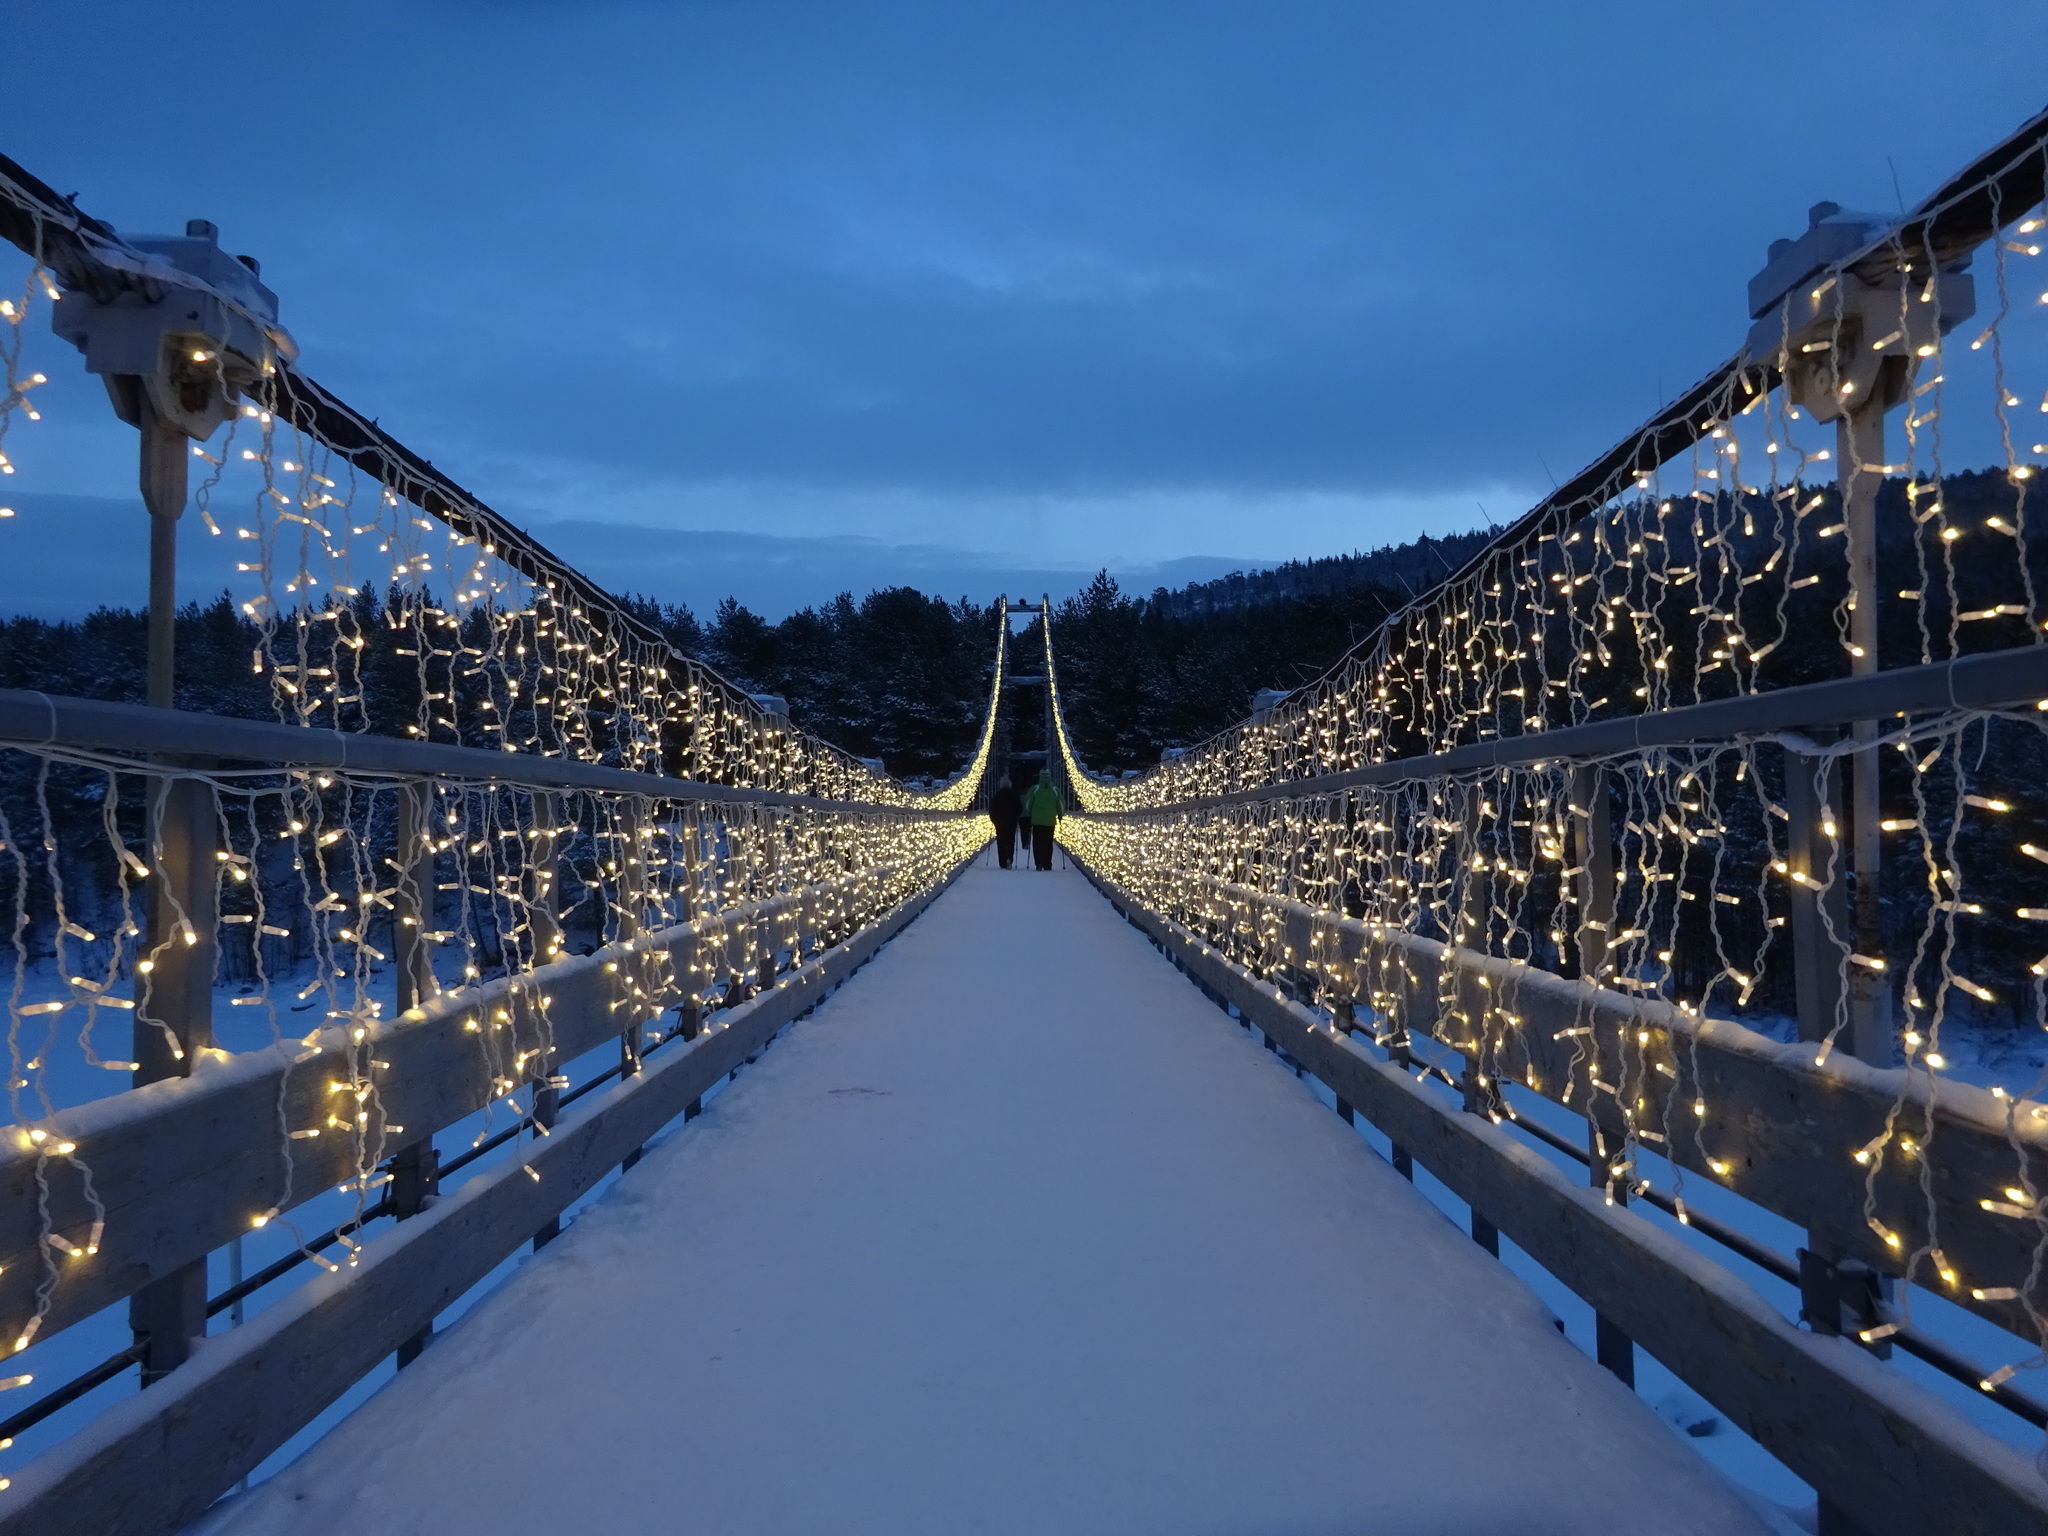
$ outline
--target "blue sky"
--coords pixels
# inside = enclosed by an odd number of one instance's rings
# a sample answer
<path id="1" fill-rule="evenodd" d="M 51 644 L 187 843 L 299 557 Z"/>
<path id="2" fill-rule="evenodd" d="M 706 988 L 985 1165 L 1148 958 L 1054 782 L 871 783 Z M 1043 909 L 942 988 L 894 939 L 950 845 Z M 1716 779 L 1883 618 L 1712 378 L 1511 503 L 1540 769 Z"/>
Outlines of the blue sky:
<path id="1" fill-rule="evenodd" d="M 231 249 L 259 254 L 311 372 L 604 581 L 705 607 L 729 589 L 768 614 L 890 579 L 977 597 L 1067 583 L 1105 563 L 1139 585 L 1507 519 L 1733 350 L 1743 332 L 1743 283 L 1818 198 L 1883 209 L 1913 199 L 2044 104 L 2048 12 L 2021 3 L 1831 6 L 1220 4 L 1055 5 L 447 0 L 341 5 L 107 2 L 73 17 L 17 10 L 0 101 L 0 148 L 116 225 L 141 232 L 211 217 Z M 43 335 L 47 422 L 10 440 L 16 503 L 63 495 L 63 517 L 12 520 L 8 606 L 59 610 L 126 596 L 133 443 L 65 352 Z"/>

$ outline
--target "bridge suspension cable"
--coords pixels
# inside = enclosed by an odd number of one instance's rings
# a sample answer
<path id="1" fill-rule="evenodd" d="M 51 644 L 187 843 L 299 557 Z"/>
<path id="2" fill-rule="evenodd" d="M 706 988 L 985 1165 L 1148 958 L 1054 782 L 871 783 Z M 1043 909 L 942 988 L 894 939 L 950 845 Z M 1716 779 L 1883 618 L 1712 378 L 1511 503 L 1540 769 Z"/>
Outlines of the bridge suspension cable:
<path id="1" fill-rule="evenodd" d="M 211 538 L 230 534 L 215 512 L 240 505 L 232 535 L 258 590 L 242 607 L 263 632 L 256 667 L 271 676 L 280 717 L 340 729 L 392 730 L 399 722 L 370 719 L 362 695 L 363 627 L 352 600 L 364 583 L 388 584 L 399 600 L 383 621 L 412 638 L 426 698 L 405 730 L 425 741 L 457 734 L 451 715 L 425 707 L 446 680 L 444 631 L 481 627 L 481 637 L 462 636 L 463 672 L 526 701 L 531 733 L 500 732 L 505 749 L 574 756 L 716 782 L 845 799 L 959 810 L 971 805 L 985 761 L 986 723 L 977 757 L 937 790 L 914 792 L 768 712 L 758 700 L 671 645 L 639 615 L 299 368 L 290 335 L 246 291 L 211 280 L 179 246 L 211 243 L 212 234 L 134 245 L 7 158 L 0 156 L 0 234 L 32 258 L 23 293 L 0 313 L 6 392 L 0 396 L 0 445 L 17 413 L 31 414 L 36 379 L 19 371 L 20 327 L 65 291 L 93 312 L 144 313 L 174 295 L 227 317 L 214 328 L 236 333 L 218 346 L 188 329 L 163 334 L 202 342 L 166 363 L 165 386 L 203 393 L 213 404 L 193 422 L 192 457 L 202 465 L 194 505 Z M 438 576 L 446 606 L 429 590 Z"/>
<path id="2" fill-rule="evenodd" d="M 1513 1237 L 1597 1306 L 1601 1358 L 1629 1374 L 1638 1340 L 1817 1488 L 1832 1513 L 1870 1531 L 2048 1529 L 2048 1488 L 2004 1446 L 1929 1394 L 1914 1397 L 1905 1456 L 1870 1388 L 1767 1304 L 1715 1319 L 1679 1259 L 1643 1257 L 1611 1209 L 1646 1201 L 1686 1222 L 1731 1192 L 1804 1228 L 1806 1249 L 1765 1269 L 1794 1283 L 1811 1334 L 1846 1335 L 1882 1355 L 1897 1345 L 2040 1427 L 2048 1411 L 2017 1386 L 2048 1335 L 2048 1070 L 1989 1088 L 1970 1043 L 2011 1024 L 2048 1030 L 2040 922 L 2047 921 L 2048 544 L 2040 533 L 2048 354 L 2039 332 L 2048 115 L 2044 113 L 1896 220 L 1819 205 L 1749 285 L 1750 332 L 1734 357 L 1536 507 L 1438 587 L 1393 614 L 1322 677 L 1174 760 L 1122 781 L 1091 774 L 1080 760 L 1088 678 L 1055 681 L 1058 752 L 1076 809 L 1061 835 L 1095 880 L 1190 972 L 1311 1069 L 1471 1204 L 1475 1238 Z M 1504 1131 L 1520 1126 L 1555 1151 L 1541 1100 L 1579 1114 L 1598 1207 L 1522 1175 Z M 1916 1325 L 1916 1314 L 1952 1303 L 2010 1330 L 2009 1358 L 1972 1365 Z M 1772 1391 L 1727 1365 L 1735 1333 L 1785 1369 Z M 1457 1092 L 1462 1117 L 1408 1081 L 1418 1068 Z"/>
<path id="3" fill-rule="evenodd" d="M 108 1361 L 0 1421 L 0 1450 L 55 1448 L 0 1475 L 0 1532 L 177 1528 L 385 1358 L 416 1354 L 437 1312 L 527 1241 L 546 1242 L 565 1207 L 753 1055 L 929 902 L 988 837 L 976 814 L 1001 705 L 1008 621 L 999 602 L 988 700 L 972 758 L 943 785 L 914 788 L 792 725 L 782 701 L 746 693 L 304 372 L 253 265 L 221 254 L 211 226 L 131 241 L 0 158 L 0 232 L 30 257 L 23 290 L 0 305 L 0 448 L 30 460 L 40 375 L 22 365 L 22 325 L 47 312 L 139 431 L 153 551 L 151 704 L 132 706 L 0 691 L 0 890 L 11 892 L 10 1129 L 0 1140 L 0 1352 L 17 1358 L 0 1389 L 32 1387 L 50 1341 L 127 1299 L 133 1331 Z M 242 555 L 241 655 L 262 721 L 171 709 L 175 530 L 189 504 L 201 531 Z M 135 1440 L 58 1441 L 50 1420 L 136 1364 L 151 1391 L 133 1434 L 192 1438 L 190 1454 L 134 1456 Z M 341 1284 L 317 1303 L 295 1291 L 194 1362 L 195 1342 L 264 1287 L 321 1271 Z M 476 1219 L 432 1225 L 387 1264 L 379 1221 L 419 1221 L 461 1173 Z M 230 1284 L 208 1296 L 213 1254 L 227 1255 Z"/>

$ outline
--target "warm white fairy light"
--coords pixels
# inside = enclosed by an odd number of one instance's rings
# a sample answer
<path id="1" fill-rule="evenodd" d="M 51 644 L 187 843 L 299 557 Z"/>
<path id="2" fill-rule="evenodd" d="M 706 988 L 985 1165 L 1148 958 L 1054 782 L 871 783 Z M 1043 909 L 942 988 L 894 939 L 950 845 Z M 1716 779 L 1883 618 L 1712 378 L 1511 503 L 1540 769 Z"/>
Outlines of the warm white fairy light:
<path id="1" fill-rule="evenodd" d="M 1096 781 L 1075 758 L 1063 724 L 1049 615 L 1046 664 L 1063 772 L 1079 810 L 1064 835 L 1090 862 L 1238 964 L 1349 993 L 1363 1029 L 1400 1043 L 1418 998 L 1468 1060 L 1482 1101 L 1509 1080 L 1576 1104 L 1609 1103 L 1624 1132 L 1603 1142 L 1611 1196 L 1631 1185 L 1643 1147 L 1740 1188 L 1691 1053 L 1700 1020 L 1741 1008 L 1787 963 L 1782 908 L 1795 885 L 1827 899 L 1848 882 L 1845 828 L 1822 824 L 1830 855 L 1810 869 L 1793 857 L 1778 748 L 1734 741 L 1632 754 L 1597 764 L 1612 820 L 1613 896 L 1589 911 L 1583 765 L 1552 761 L 1220 807 L 1190 803 L 1626 714 L 1650 713 L 1763 689 L 1792 641 L 1831 634 L 1843 662 L 1863 658 L 1840 573 L 1847 526 L 1820 426 L 1759 367 L 1706 402 L 1687 452 L 1648 471 L 1636 461 L 1563 515 L 1484 556 L 1279 709 L 1129 783 Z M 428 989 L 462 991 L 496 967 L 540 997 L 563 946 L 554 899 L 575 879 L 598 937 L 617 942 L 685 920 L 717 923 L 759 902 L 806 892 L 807 914 L 758 924 L 679 974 L 662 951 L 614 959 L 627 1030 L 646 1035 L 667 1006 L 714 1003 L 846 935 L 932 882 L 984 839 L 970 808 L 990 757 L 1003 665 L 969 769 L 935 792 L 915 793 L 788 726 L 557 574 L 515 570 L 484 508 L 421 509 L 428 487 L 378 484 L 309 437 L 266 395 L 193 452 L 200 524 L 237 548 L 262 638 L 251 659 L 285 721 L 443 742 L 481 734 L 505 752 L 595 762 L 834 802 L 823 808 L 538 794 L 481 779 L 435 786 L 422 831 L 434 863 L 425 937 L 444 962 Z M 395 783 L 363 774 L 217 775 L 225 933 L 249 942 L 252 994 L 275 1042 L 346 1045 L 323 1121 L 279 1129 L 283 1150 L 347 1144 L 354 1170 L 339 1186 L 367 1209 L 400 1128 L 381 1116 L 383 1001 L 371 995 L 400 893 Z M 1895 600 L 1912 617 L 1922 661 L 1951 657 L 2007 624 L 2042 633 L 2026 552 L 2033 465 L 2018 458 L 2007 415 L 2048 393 L 2008 377 L 2000 324 L 1987 326 L 1951 359 L 1903 318 L 1859 351 L 1899 350 L 1906 381 L 1888 473 L 1903 489 L 1917 571 Z M 1864 954 L 1835 934 L 1841 969 L 1896 977 L 1910 1081 L 1943 1070 L 1942 1028 L 1955 999 L 2027 998 L 2048 1026 L 2048 956 L 2027 977 L 1958 970 L 1957 947 L 1987 915 L 1956 845 L 1962 827 L 2033 863 L 2048 853 L 2013 836 L 2030 818 L 2026 784 L 2002 782 L 1980 718 L 1958 710 L 1896 728 L 1914 813 L 1881 823 L 1925 872 L 1926 917 L 1910 953 Z M 88 1162 L 58 1128 L 42 1067 L 61 1028 L 111 1072 L 135 1063 L 95 1056 L 91 1030 L 106 1009 L 126 1033 L 118 948 L 65 917 L 60 883 L 57 958 L 65 999 L 10 1004 L 10 1096 L 29 1151 Z M 1416 934 L 1537 971 L 1576 951 L 1601 990 L 1661 1007 L 1642 1028 L 1570 1027 L 1533 1040 L 1506 987 L 1423 976 L 1395 939 Z M 1943 506 L 1942 413 L 1971 408 L 1959 381 L 1987 348 L 2007 499 L 1970 529 Z M 1906 1268 L 1983 1303 L 2017 1302 L 2042 1319 L 2027 1275 L 1962 1277 L 1935 1246 L 1911 1247 L 1933 1215 L 1872 1206 L 1868 1230 Z M 516 1090 L 551 1074 L 552 1036 L 524 1041 L 505 1015 L 477 1006 L 458 1027 L 495 1085 L 492 1113 L 519 1113 Z M 43 748 L 45 759 L 102 767 L 121 936 L 133 937 L 158 849 L 127 847 L 117 822 L 126 766 Z M 1379 944 L 1361 967 L 1294 947 L 1274 902 L 1354 914 Z M 17 372 L 21 321 L 55 289 L 38 268 L 19 299 L 0 299 L 0 441 L 43 377 Z M 45 1226 L 42 1263 L 53 1284 L 97 1255 L 105 1215 Z M 1843 1153 L 1869 1181 L 1933 1151 L 1904 1124 Z M 365 664 L 404 657 L 416 706 L 410 719 L 376 719 Z M 1981 1197 L 1986 1215 L 2048 1227 L 2022 1165 L 2019 1182 Z M 263 867 L 285 851 L 303 892 L 291 912 L 271 912 Z M 263 936 L 309 946 L 313 979 L 271 977 Z M 2038 251 L 2016 238 L 1996 249 L 1996 284 Z M 1768 852 L 1761 865 L 1731 856 L 1736 819 Z M 0 878 L 26 856 L 0 817 Z M 286 1218 L 290 1198 L 245 1217 L 252 1231 Z M 1845 751 L 1809 742 L 1790 757 L 1809 767 Z M 17 1351 L 41 1330 L 41 1310 L 13 1323 Z M 1827 1072 L 1841 1023 L 1805 1057 Z M 2017 1118 L 2042 1107 L 2007 1096 Z"/>
<path id="2" fill-rule="evenodd" d="M 1123 889 L 1254 972 L 1328 986 L 1378 1039 L 1403 1040 L 1413 1002 L 1443 1040 L 1470 1054 L 1480 1083 L 1504 1076 L 1571 1103 L 1608 1102 L 1624 1127 L 1615 1164 L 1631 1166 L 1638 1143 L 1742 1188 L 1742 1173 L 1721 1153 L 1711 1096 L 1700 1090 L 1686 1032 L 1561 1033 L 1538 1050 L 1506 1004 L 1470 982 L 1422 998 L 1392 936 L 1417 935 L 1541 970 L 1589 953 L 1588 976 L 1613 995 L 1676 1007 L 1680 1020 L 1724 1019 L 1790 978 L 1789 891 L 1809 891 L 1823 909 L 1850 883 L 1849 827 L 1822 815 L 1816 864 L 1792 856 L 1783 774 L 1850 762 L 1851 740 L 1800 752 L 1736 740 L 1627 754 L 1594 764 L 1536 763 L 1223 806 L 1216 799 L 1622 715 L 1652 713 L 1783 685 L 1769 669 L 1832 627 L 1843 665 L 1864 659 L 1843 569 L 1846 524 L 1833 480 L 1839 455 L 1763 367 L 1730 377 L 1697 420 L 1694 446 L 1650 471 L 1630 467 L 1559 516 L 1498 547 L 1396 618 L 1284 705 L 1132 780 L 1097 779 L 1076 759 L 1060 717 L 1059 756 L 1078 811 L 1062 836 Z M 2019 977 L 1992 975 L 1974 927 L 1998 916 L 1969 889 L 1992 876 L 1965 834 L 2048 864 L 2048 851 L 2010 836 L 2047 812 L 1986 748 L 1987 717 L 1959 708 L 1879 728 L 1907 759 L 1906 804 L 1887 805 L 1887 879 L 1922 887 L 1921 928 L 1888 953 L 1864 953 L 1851 927 L 1824 934 L 1842 974 L 1885 978 L 1907 1029 L 1895 1131 L 1844 1153 L 1866 1178 L 1868 1229 L 1905 1274 L 1962 1295 L 1957 1267 L 1908 1233 L 1937 1231 L 1932 1195 L 1922 1196 L 1908 1092 L 1950 1065 L 1941 1037 L 1958 1001 L 1995 1008 L 2021 997 L 2048 1029 L 2048 955 Z M 1939 335 L 1900 323 L 1870 342 L 1902 370 L 1886 475 L 1911 518 L 1916 575 L 1883 610 L 1918 643 L 1889 664 L 1938 661 L 2043 629 L 2027 557 L 2031 467 L 2006 448 L 2000 504 L 1979 526 L 2021 546 L 2022 558 L 1972 550 L 1945 499 L 1940 417 L 1965 410 L 1986 369 L 1962 359 L 1989 348 L 1993 412 L 2048 395 L 2012 382 L 1997 323 L 1950 359 Z M 1273 913 L 1284 902 L 1353 916 L 1382 941 L 1357 968 L 1291 952 Z M 1593 767 L 1611 806 L 1615 893 L 1604 917 L 1583 909 L 1587 890 L 1575 785 Z M 2040 1332 L 2048 1295 L 2018 1273 L 1972 1294 L 2019 1302 Z M 1850 1016 L 1846 986 L 1836 1022 L 1807 1058 L 1829 1071 Z M 2035 1222 L 2048 1246 L 2048 1213 L 1988 1193 L 1983 1210 Z M 1570 1044 L 1566 1080 L 1538 1079 L 1536 1062 Z M 2048 922 L 2048 889 L 2017 917 Z"/>
<path id="3" fill-rule="evenodd" d="M 932 884 L 987 840 L 986 822 L 972 811 L 992 750 L 1007 624 L 998 617 L 990 704 L 971 761 L 943 786 L 914 790 L 789 724 L 558 570 L 525 575 L 506 560 L 499 523 L 480 506 L 420 508 L 431 487 L 379 483 L 292 424 L 280 401 L 261 391 L 192 452 L 192 505 L 203 535 L 231 541 L 249 589 L 242 611 L 261 631 L 250 662 L 284 722 L 596 763 L 735 789 L 810 797 L 811 805 L 536 792 L 480 777 L 436 782 L 425 802 L 426 922 L 413 921 L 435 962 L 428 993 L 455 993 L 503 977 L 538 1010 L 540 1038 L 481 1008 L 453 1024 L 497 1089 L 484 1114 L 485 1134 L 527 1111 L 513 1095 L 534 1080 L 555 1083 L 548 967 L 566 960 L 562 926 L 615 946 L 691 920 L 733 936 L 702 948 L 684 975 L 665 948 L 633 949 L 615 963 L 622 1033 L 653 1032 L 671 1008 L 715 1009 L 850 936 Z M 351 1172 L 331 1186 L 362 1215 L 387 1191 L 384 1160 L 417 1135 L 382 1112 L 391 1071 L 374 1053 L 393 1021 L 388 992 L 409 876 L 395 837 L 404 785 L 387 777 L 326 770 L 203 775 L 219 807 L 218 930 L 250 984 L 215 1013 L 217 1031 L 260 1019 L 256 1040 L 340 1069 L 322 1115 L 277 1129 L 282 1166 L 332 1168 L 338 1145 Z M 91 1149 L 63 1137 L 45 1066 L 57 1045 L 76 1045 L 92 1063 L 127 1074 L 136 982 L 146 999 L 161 955 L 133 947 L 163 850 L 131 843 L 144 783 L 123 760 L 45 745 L 33 755 L 102 777 L 106 858 L 119 914 L 109 935 L 71 921 L 62 871 L 51 861 L 65 998 L 22 997 L 19 981 L 34 969 L 26 931 L 14 932 L 17 986 L 9 1008 L 9 1101 L 29 1153 L 90 1172 Z M 34 1344 L 59 1286 L 98 1257 L 108 1221 L 89 1182 L 84 1212 L 44 1204 L 40 1288 L 31 1313 L 0 1320 L 17 1353 Z M 44 379 L 16 372 L 21 320 L 50 296 L 35 273 L 29 292 L 0 310 L 0 435 Z M 251 1233 L 289 1224 L 292 1205 L 319 1190 L 292 1188 L 235 1217 Z M 379 717 L 379 668 L 404 668 L 409 715 Z M 31 857 L 0 813 L 0 879 L 13 880 Z M 312 1255 L 323 1270 L 347 1269 L 369 1234 L 343 1235 L 336 1257 Z M 110 1019 L 119 1028 L 119 1057 L 95 1049 Z M 196 947 L 203 934 L 181 919 L 169 942 Z M 740 916 L 779 899 L 785 906 L 765 921 Z"/>

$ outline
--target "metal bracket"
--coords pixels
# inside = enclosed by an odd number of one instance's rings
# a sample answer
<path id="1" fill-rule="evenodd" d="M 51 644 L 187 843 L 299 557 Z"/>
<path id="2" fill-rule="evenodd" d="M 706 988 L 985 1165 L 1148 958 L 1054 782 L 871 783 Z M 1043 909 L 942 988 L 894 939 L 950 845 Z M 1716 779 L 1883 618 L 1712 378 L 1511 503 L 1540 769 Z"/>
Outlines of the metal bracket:
<path id="1" fill-rule="evenodd" d="M 1858 1338 L 1862 1332 L 1893 1321 L 1885 1304 L 1883 1277 L 1864 1263 L 1851 1259 L 1831 1261 L 1804 1247 L 1798 1251 L 1800 1283 L 1801 1317 L 1816 1335 Z M 1887 1340 L 1863 1343 L 1878 1358 L 1889 1358 L 1892 1348 Z"/>
<path id="2" fill-rule="evenodd" d="M 1875 273 L 1829 268 L 1878 239 L 1891 222 L 1883 216 L 1849 212 L 1824 202 L 1809 211 L 1809 229 L 1797 239 L 1773 242 L 1769 264 L 1750 282 L 1749 303 L 1754 320 L 1744 354 L 1751 365 L 1775 365 L 1784 376 L 1787 398 L 1824 424 L 1876 400 L 1885 410 L 1903 401 L 1908 377 L 1916 359 L 1934 354 L 1939 338 L 1975 312 L 1974 280 L 1960 265 L 1930 273 L 1900 252 L 1894 269 Z"/>

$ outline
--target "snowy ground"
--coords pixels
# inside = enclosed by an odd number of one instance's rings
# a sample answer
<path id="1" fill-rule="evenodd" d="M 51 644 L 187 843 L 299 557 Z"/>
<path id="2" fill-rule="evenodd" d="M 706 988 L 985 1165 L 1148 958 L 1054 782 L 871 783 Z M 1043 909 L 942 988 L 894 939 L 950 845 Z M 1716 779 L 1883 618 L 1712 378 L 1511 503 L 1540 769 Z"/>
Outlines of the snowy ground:
<path id="1" fill-rule="evenodd" d="M 1747 1532 L 1761 1529 L 1727 1484 L 1657 1417 L 1558 1334 L 1548 1309 L 1191 987 L 1074 874 L 975 870 L 685 1129 L 676 1129 L 573 1226 L 297 1462 L 202 1523 L 211 1536 L 337 1528 L 453 1536 L 517 1529 L 748 1533 L 1171 1532 Z"/>

